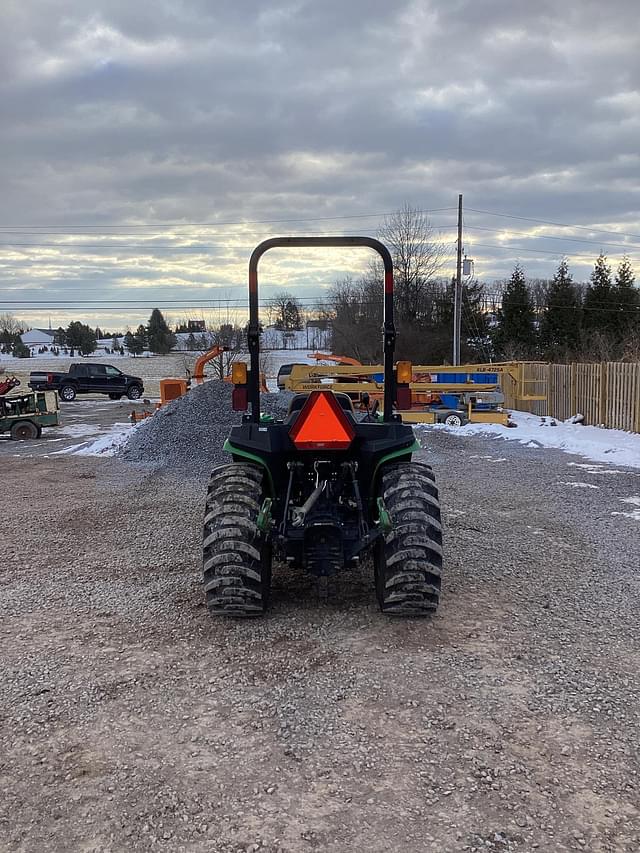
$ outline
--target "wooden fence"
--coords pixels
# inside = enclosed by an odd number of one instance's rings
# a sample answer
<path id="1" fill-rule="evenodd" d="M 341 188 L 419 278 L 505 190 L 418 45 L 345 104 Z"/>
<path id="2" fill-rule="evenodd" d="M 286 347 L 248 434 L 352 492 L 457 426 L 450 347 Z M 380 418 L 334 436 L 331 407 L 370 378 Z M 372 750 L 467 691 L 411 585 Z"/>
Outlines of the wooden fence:
<path id="1" fill-rule="evenodd" d="M 521 374 L 517 382 L 505 374 L 503 387 L 507 407 L 564 420 L 578 413 L 583 415 L 586 423 L 640 433 L 640 363 L 618 363 L 614 362 L 559 364 L 529 363 L 525 362 L 520 365 Z M 526 399 L 533 396 L 544 398 L 535 400 Z"/>

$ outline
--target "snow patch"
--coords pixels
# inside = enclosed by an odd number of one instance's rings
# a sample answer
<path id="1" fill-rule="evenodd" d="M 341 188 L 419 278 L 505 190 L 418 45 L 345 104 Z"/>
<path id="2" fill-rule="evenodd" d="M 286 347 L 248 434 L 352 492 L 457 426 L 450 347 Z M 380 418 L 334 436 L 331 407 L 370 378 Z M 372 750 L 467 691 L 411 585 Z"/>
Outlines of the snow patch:
<path id="1" fill-rule="evenodd" d="M 560 484 L 575 488 L 580 488 L 599 489 L 599 487 L 593 484 L 577 481 L 560 481 Z"/>
<path id="2" fill-rule="evenodd" d="M 629 518 L 633 520 L 640 521 L 640 496 L 632 496 L 627 498 L 621 498 L 621 502 L 633 505 L 639 508 L 629 512 L 620 512 L 614 511 L 610 514 L 614 516 L 621 516 Z"/>
<path id="3" fill-rule="evenodd" d="M 512 411 L 511 418 L 517 425 L 517 429 L 506 428 L 499 424 L 470 424 L 456 428 L 441 424 L 430 425 L 426 424 L 417 425 L 419 429 L 432 430 L 443 430 L 459 436 L 483 436 L 517 441 L 525 447 L 539 449 L 544 447 L 558 449 L 568 453 L 579 455 L 594 461 L 627 466 L 640 469 L 640 434 L 566 422 L 554 421 L 555 425 L 551 428 L 552 419 L 544 418 L 524 412 Z M 582 465 L 592 473 L 627 473 L 599 465 Z"/>
<path id="4" fill-rule="evenodd" d="M 136 427 L 129 424 L 117 423 L 106 433 L 101 435 L 93 441 L 76 444 L 55 453 L 54 455 L 63 455 L 67 454 L 85 456 L 114 456 L 126 443 Z"/>
<path id="5" fill-rule="evenodd" d="M 72 437 L 81 437 L 95 435 L 101 432 L 100 426 L 93 424 L 80 423 L 76 424 L 72 424 L 59 429 L 58 432 Z"/>

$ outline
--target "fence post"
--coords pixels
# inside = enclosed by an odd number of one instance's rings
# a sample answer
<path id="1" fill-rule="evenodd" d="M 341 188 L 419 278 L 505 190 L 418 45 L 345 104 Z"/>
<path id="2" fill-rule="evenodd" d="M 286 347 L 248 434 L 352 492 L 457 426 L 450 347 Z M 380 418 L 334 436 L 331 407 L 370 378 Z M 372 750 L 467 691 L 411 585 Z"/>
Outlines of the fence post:
<path id="1" fill-rule="evenodd" d="M 635 424 L 634 428 L 635 432 L 640 433 L 640 364 L 636 364 L 634 367 L 634 371 L 636 387 L 637 401 L 635 417 Z"/>
<path id="2" fill-rule="evenodd" d="M 553 365 L 549 363 L 546 365 L 547 371 L 547 380 L 546 384 L 547 392 L 547 414 L 554 419 L 557 415 L 557 410 L 555 404 L 555 389 Z"/>
<path id="3" fill-rule="evenodd" d="M 577 394 L 576 371 L 576 363 L 572 362 L 570 366 L 570 403 L 571 411 L 570 416 L 577 414 Z"/>
<path id="4" fill-rule="evenodd" d="M 607 366 L 605 362 L 600 362 L 599 381 L 599 413 L 598 423 L 607 427 L 606 418 L 607 390 Z"/>

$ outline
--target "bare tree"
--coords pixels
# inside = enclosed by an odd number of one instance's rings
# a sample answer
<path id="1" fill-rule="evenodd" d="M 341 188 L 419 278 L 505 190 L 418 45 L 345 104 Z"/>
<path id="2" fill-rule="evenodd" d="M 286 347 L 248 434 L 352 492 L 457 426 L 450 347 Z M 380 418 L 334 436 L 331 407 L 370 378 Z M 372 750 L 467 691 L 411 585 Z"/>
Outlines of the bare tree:
<path id="1" fill-rule="evenodd" d="M 329 292 L 330 313 L 332 317 L 332 348 L 335 353 L 352 356 L 363 362 L 373 362 L 381 358 L 382 298 L 382 288 L 380 280 L 366 276 L 354 281 L 350 276 L 338 281 Z"/>
<path id="2" fill-rule="evenodd" d="M 24 322 L 18 319 L 12 314 L 8 312 L 0 313 L 0 331 L 6 332 L 13 335 L 21 333 L 25 330 L 26 327 Z"/>
<path id="3" fill-rule="evenodd" d="M 237 361 L 247 360 L 248 351 L 244 332 L 241 327 L 224 323 L 210 333 L 211 346 L 227 347 L 219 357 L 212 360 L 211 365 L 217 377 L 222 380 L 230 373 L 233 363 Z"/>
<path id="4" fill-rule="evenodd" d="M 285 332 L 290 331 L 296 331 L 301 329 L 303 324 L 303 311 L 299 300 L 292 294 L 288 291 L 282 290 L 273 295 L 266 303 L 270 322 L 278 329 Z"/>
<path id="5" fill-rule="evenodd" d="M 437 236 L 428 218 L 424 212 L 406 203 L 400 209 L 386 218 L 378 232 L 378 237 L 389 249 L 393 259 L 398 311 L 399 317 L 411 320 L 419 317 L 422 302 L 431 282 L 441 273 L 447 256 L 446 246 Z"/>

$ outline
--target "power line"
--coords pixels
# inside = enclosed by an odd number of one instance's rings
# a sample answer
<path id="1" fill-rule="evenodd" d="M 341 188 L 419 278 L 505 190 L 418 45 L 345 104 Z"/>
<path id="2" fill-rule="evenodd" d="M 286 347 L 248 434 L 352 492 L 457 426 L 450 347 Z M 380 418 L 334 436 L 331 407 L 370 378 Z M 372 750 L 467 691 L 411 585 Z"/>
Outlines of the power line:
<path id="1" fill-rule="evenodd" d="M 84 224 L 74 225 L 70 224 L 65 226 L 57 225 L 0 225 L 0 230 L 9 228 L 14 229 L 26 229 L 30 228 L 45 229 L 70 229 L 93 228 L 97 229 L 130 228 L 147 228 L 218 227 L 239 226 L 259 224 L 270 224 L 323 221 L 333 221 L 392 216 L 393 212 L 358 214 L 322 217 L 287 218 L 279 219 L 249 220 L 217 222 L 165 223 L 156 223 L 108 225 Z M 441 207 L 430 209 L 420 209 L 419 213 L 428 213 L 455 210 L 455 207 Z"/>
<path id="2" fill-rule="evenodd" d="M 223 244 L 199 244 L 194 246 L 142 244 L 87 243 L 53 242 L 18 242 L 8 241 L 0 244 L 0 249 L 4 247 L 37 248 L 75 249 L 98 250 L 109 250 L 113 249 L 151 253 L 156 250 L 167 251 L 191 251 L 195 252 L 217 250 L 225 251 L 232 250 L 237 250 L 256 247 L 255 241 L 243 242 L 236 241 Z M 322 236 L 349 236 L 349 233 L 337 235 L 335 231 L 330 233 L 313 231 L 307 228 L 307 233 Z M 437 226 L 433 230 L 441 232 L 450 230 L 449 226 Z"/>
<path id="3" fill-rule="evenodd" d="M 565 237 L 552 235 L 532 235 L 525 232 L 513 232 L 518 236 L 528 237 L 531 239 L 546 239 L 567 242 L 574 242 L 591 245 L 597 245 L 603 247 L 612 247 L 640 249 L 640 245 L 620 243 L 606 243 L 578 238 Z M 504 233 L 504 229 L 496 229 L 480 226 L 469 225 L 465 224 L 466 229 L 486 231 L 496 233 Z"/>
<path id="4" fill-rule="evenodd" d="M 6 301 L 0 300 L 0 305 L 30 305 L 36 307 L 17 309 L 28 311 L 43 309 L 52 305 L 57 305 L 66 310 L 87 310 L 87 306 L 97 306 L 97 310 L 119 310 L 134 309 L 147 310 L 150 305 L 171 309 L 214 310 L 229 308 L 240 309 L 248 307 L 248 301 L 244 300 L 235 304 L 227 304 L 235 300 L 206 300 L 207 304 L 183 304 L 190 300 L 176 300 L 177 304 L 170 300 L 115 300 L 111 302 L 107 300 L 85 301 L 81 303 L 71 303 L 65 300 L 55 301 Z M 640 306 L 630 306 L 624 302 L 609 302 L 609 307 L 587 307 L 587 312 L 595 311 L 604 312 L 614 311 L 618 313 L 640 313 Z M 372 305 L 378 305 L 382 308 L 382 300 L 359 300 L 354 308 Z M 298 298 L 297 302 L 306 302 L 301 307 L 312 307 L 318 302 L 318 298 L 306 297 Z M 572 306 L 552 305 L 554 310 L 567 310 L 580 311 L 584 310 L 582 305 Z M 488 302 L 502 303 L 502 294 L 485 294 L 484 299 Z M 264 308 L 272 307 L 269 302 L 261 302 L 259 307 Z M 530 304 L 524 302 L 520 303 L 511 302 L 512 306 Z M 140 302 L 145 304 L 131 304 Z"/>
<path id="5" fill-rule="evenodd" d="M 478 209 L 467 207 L 467 211 L 498 217 L 526 221 L 541 224 L 551 225 L 557 227 L 585 230 L 591 233 L 598 233 L 611 234 L 617 236 L 628 237 L 632 239 L 640 239 L 640 235 L 610 230 L 598 229 L 580 225 L 561 223 L 521 216 Z"/>
<path id="6" fill-rule="evenodd" d="M 548 260 L 553 260 L 566 255 L 572 258 L 593 261 L 593 256 L 582 255 L 578 255 L 571 253 L 552 253 L 548 250 L 536 249 L 531 247 L 515 246 L 499 246 L 490 244 L 474 243 L 470 243 L 470 248 L 475 247 L 496 249 L 506 251 L 520 251 L 525 253 L 532 252 L 546 255 Z M 634 258 L 629 259 L 635 262 Z"/>

